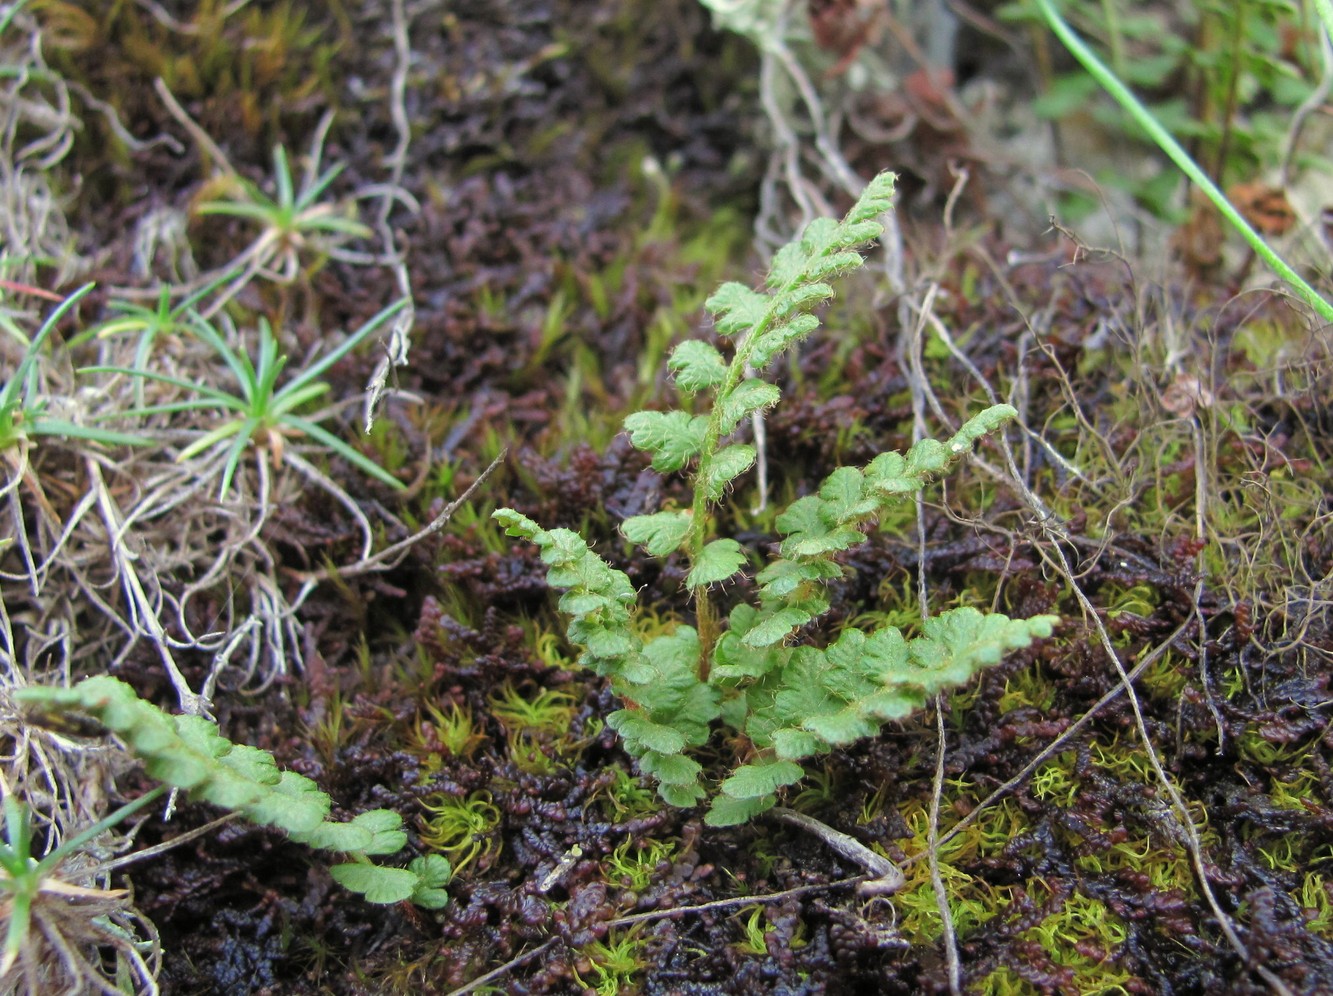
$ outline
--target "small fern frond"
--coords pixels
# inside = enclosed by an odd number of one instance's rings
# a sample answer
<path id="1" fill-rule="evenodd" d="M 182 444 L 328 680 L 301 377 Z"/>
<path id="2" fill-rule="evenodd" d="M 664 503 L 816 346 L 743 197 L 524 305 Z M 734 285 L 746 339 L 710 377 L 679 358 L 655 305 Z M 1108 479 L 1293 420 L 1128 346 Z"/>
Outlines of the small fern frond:
<path id="1" fill-rule="evenodd" d="M 169 786 L 189 792 L 192 798 L 236 811 L 251 822 L 285 831 L 293 840 L 315 848 L 346 853 L 353 863 L 332 868 L 335 879 L 373 903 L 392 903 L 408 899 L 434 909 L 448 901 L 443 889 L 452 872 L 444 858 L 433 856 L 404 870 L 372 864 L 367 856 L 396 853 L 408 843 L 400 815 L 388 810 L 370 810 L 345 823 L 329 820 L 330 798 L 310 779 L 291 771 L 280 771 L 272 755 L 260 749 L 233 743 L 220 734 L 215 723 L 201 716 L 174 716 L 139 698 L 129 685 L 111 676 L 93 676 L 67 688 L 34 686 L 14 691 L 15 700 L 28 708 L 48 712 L 75 711 L 90 715 L 118 737 L 142 760 L 149 775 Z"/>

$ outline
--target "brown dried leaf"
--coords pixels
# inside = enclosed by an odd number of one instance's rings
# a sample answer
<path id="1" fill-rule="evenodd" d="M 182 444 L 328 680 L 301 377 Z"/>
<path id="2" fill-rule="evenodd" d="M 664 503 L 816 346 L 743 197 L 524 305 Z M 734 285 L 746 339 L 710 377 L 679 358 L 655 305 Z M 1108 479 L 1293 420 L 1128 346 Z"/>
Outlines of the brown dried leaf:
<path id="1" fill-rule="evenodd" d="M 1228 191 L 1228 196 L 1232 203 L 1255 229 L 1265 236 L 1280 236 L 1289 231 L 1296 221 L 1296 216 L 1283 189 L 1270 186 L 1260 181 L 1234 184 Z"/>

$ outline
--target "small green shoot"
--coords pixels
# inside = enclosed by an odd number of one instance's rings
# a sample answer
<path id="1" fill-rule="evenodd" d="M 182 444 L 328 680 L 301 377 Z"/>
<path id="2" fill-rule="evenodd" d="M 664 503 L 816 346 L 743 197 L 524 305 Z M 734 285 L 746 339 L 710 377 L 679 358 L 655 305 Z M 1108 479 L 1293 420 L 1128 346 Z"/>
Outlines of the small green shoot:
<path id="1" fill-rule="evenodd" d="M 477 729 L 474 718 L 468 708 L 452 703 L 444 710 L 428 702 L 423 706 L 428 716 L 417 718 L 412 739 L 422 750 L 434 754 L 440 751 L 450 757 L 469 759 L 488 738 Z"/>
<path id="2" fill-rule="evenodd" d="M 71 348 L 88 338 L 104 339 L 119 335 L 138 335 L 132 368 L 139 372 L 146 370 L 151 352 L 159 338 L 176 334 L 186 334 L 193 330 L 193 312 L 201 301 L 235 276 L 235 272 L 227 272 L 195 290 L 173 306 L 171 302 L 174 289 L 167 283 L 160 288 L 155 306 L 150 308 L 130 300 L 112 300 L 107 307 L 117 314 L 70 341 Z M 142 405 L 142 391 L 140 390 L 138 404 Z"/>
<path id="3" fill-rule="evenodd" d="M 597 794 L 605 800 L 605 809 L 610 811 L 609 815 L 617 822 L 643 817 L 651 814 L 658 809 L 656 793 L 649 787 L 642 784 L 641 780 L 617 765 L 610 767 L 609 784 Z"/>
<path id="4" fill-rule="evenodd" d="M 627 838 L 612 851 L 605 861 L 605 871 L 608 882 L 618 884 L 636 894 L 643 894 L 648 890 L 660 866 L 671 864 L 673 847 L 670 843 L 649 838 L 641 839 Z"/>
<path id="5" fill-rule="evenodd" d="M 235 416 L 205 433 L 181 451 L 177 462 L 183 462 L 230 440 L 218 497 L 227 495 L 246 448 L 251 444 L 268 453 L 275 468 L 283 462 L 287 438 L 304 435 L 324 445 L 356 467 L 395 489 L 403 489 L 403 483 L 317 423 L 319 418 L 297 415 L 297 411 L 329 390 L 329 385 L 316 379 L 407 305 L 405 298 L 383 309 L 333 349 L 278 388 L 277 381 L 287 361 L 266 319 L 259 319 L 259 353 L 253 362 L 248 354 L 233 349 L 211 323 L 194 314 L 191 322 L 194 333 L 217 353 L 231 372 L 240 390 L 235 394 L 170 375 L 121 367 L 91 367 L 89 371 L 122 373 L 165 383 L 201 396 L 192 399 L 138 408 L 123 414 L 142 415 L 221 408 Z"/>
<path id="6" fill-rule="evenodd" d="M 511 732 L 539 732 L 561 736 L 567 734 L 574 717 L 575 705 L 573 697 L 568 693 L 544 688 L 540 689 L 529 699 L 511 684 L 506 684 L 489 699 L 490 713 Z"/>
<path id="7" fill-rule="evenodd" d="M 197 214 L 228 216 L 257 221 L 262 227 L 260 235 L 236 262 L 276 282 L 291 283 L 300 274 L 300 254 L 310 246 L 327 256 L 350 239 L 370 237 L 372 230 L 332 203 L 321 203 L 320 199 L 344 168 L 340 163 L 319 175 L 317 156 L 304 178 L 299 191 L 295 188 L 286 150 L 278 145 L 273 151 L 275 196 L 270 197 L 252 183 L 234 176 L 223 177 L 219 182 L 227 184 L 226 197 L 205 200 L 196 207 Z"/>
<path id="8" fill-rule="evenodd" d="M 20 311 L 9 306 L 7 298 L 11 294 L 23 294 L 59 304 L 63 298 L 51 291 L 0 276 L 0 331 L 9 337 L 21 347 L 27 350 L 31 340 L 19 321 L 22 316 Z M 12 256 L 4 249 L 0 249 L 0 275 L 10 268 L 20 270 L 27 266 L 35 266 L 48 260 L 24 256 Z"/>
<path id="9" fill-rule="evenodd" d="M 769 954 L 768 937 L 778 929 L 767 921 L 764 907 L 759 904 L 743 908 L 732 918 L 739 922 L 742 932 L 742 940 L 735 946 L 743 953 L 763 958 Z M 804 923 L 800 923 L 787 945 L 791 949 L 798 949 L 806 946 Z"/>
<path id="10" fill-rule="evenodd" d="M 762 906 L 756 905 L 741 910 L 734 918 L 740 922 L 743 935 L 743 939 L 737 945 L 740 951 L 753 956 L 762 957 L 768 954 L 766 939 L 771 927 L 764 922 L 764 912 Z"/>

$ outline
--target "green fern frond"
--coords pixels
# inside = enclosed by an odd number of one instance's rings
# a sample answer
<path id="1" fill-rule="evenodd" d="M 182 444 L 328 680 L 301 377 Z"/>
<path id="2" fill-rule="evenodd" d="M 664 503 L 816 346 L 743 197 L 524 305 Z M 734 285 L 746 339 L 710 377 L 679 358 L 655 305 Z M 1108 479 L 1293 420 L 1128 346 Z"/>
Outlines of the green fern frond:
<path id="1" fill-rule="evenodd" d="M 656 471 L 688 473 L 693 490 L 692 506 L 634 515 L 621 525 L 624 537 L 654 557 L 682 556 L 696 621 L 643 643 L 634 626 L 635 593 L 626 575 L 603 562 L 576 533 L 545 529 L 510 508 L 494 513 L 510 534 L 537 543 L 568 617 L 568 637 L 582 648 L 580 662 L 610 679 L 626 705 L 606 719 L 669 804 L 689 807 L 711 796 L 706 822 L 717 826 L 743 822 L 775 805 L 780 792 L 803 778 L 800 761 L 878 734 L 884 724 L 915 712 L 940 690 L 962 684 L 1010 651 L 1051 634 L 1056 617 L 1015 620 L 962 607 L 927 620 L 919 637 L 909 640 L 893 627 L 864 632 L 849 628 L 826 648 L 799 645 L 799 632 L 829 610 L 826 586 L 843 575 L 839 555 L 865 541 L 867 531 L 891 506 L 914 495 L 953 468 L 979 440 L 1017 417 L 1014 408 L 999 404 L 978 413 L 947 440 L 922 439 L 904 453 L 884 453 L 862 468 L 837 468 L 813 494 L 793 502 L 775 521 L 781 537 L 779 556 L 757 572 L 758 604 L 737 604 L 724 624 L 714 616 L 709 590 L 749 569 L 753 554 L 733 538 L 710 535 L 711 511 L 756 460 L 755 446 L 733 437 L 749 417 L 779 402 L 779 388 L 755 375 L 821 324 L 811 311 L 834 294 L 829 281 L 861 266 L 861 251 L 882 232 L 877 218 L 891 207 L 895 178 L 885 173 L 874 179 L 843 221 L 818 220 L 775 256 L 763 290 L 725 283 L 705 303 L 719 335 L 736 342 L 730 360 L 712 344 L 691 340 L 678 345 L 666 363 L 685 399 L 700 395 L 710 404 L 706 415 L 683 409 L 632 413 L 624 422 L 632 444 L 650 456 Z M 703 746 L 718 723 L 735 733 L 743 762 L 713 784 L 691 752 Z"/>
<path id="2" fill-rule="evenodd" d="M 388 810 L 369 810 L 344 823 L 329 820 L 330 799 L 313 781 L 292 771 L 280 771 L 272 755 L 257 748 L 234 744 L 219 733 L 216 724 L 201 716 L 174 716 L 139 698 L 129 685 L 111 676 L 94 676 L 66 689 L 36 686 L 15 690 L 16 701 L 29 708 L 46 712 L 75 711 L 90 715 L 120 738 L 154 778 L 174 788 L 188 791 L 192 798 L 236 811 L 251 822 L 285 831 L 293 840 L 311 847 L 345 853 L 352 861 L 330 869 L 336 880 L 373 903 L 392 903 L 409 899 L 427 908 L 438 908 L 448 901 L 443 889 L 453 871 L 439 855 L 415 860 L 407 870 L 374 865 L 367 856 L 396 853 L 408 843 L 400 815 Z"/>

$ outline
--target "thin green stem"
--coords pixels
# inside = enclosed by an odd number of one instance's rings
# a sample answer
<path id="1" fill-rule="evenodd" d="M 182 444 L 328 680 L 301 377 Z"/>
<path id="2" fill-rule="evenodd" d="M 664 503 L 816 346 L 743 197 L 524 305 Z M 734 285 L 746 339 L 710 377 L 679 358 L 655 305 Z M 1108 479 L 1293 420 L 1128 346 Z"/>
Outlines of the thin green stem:
<path id="1" fill-rule="evenodd" d="M 684 545 L 691 565 L 698 563 L 708 539 L 707 525 L 710 513 L 710 502 L 704 482 L 709 480 L 711 467 L 722 440 L 723 401 L 737 388 L 745 377 L 754 343 L 776 321 L 775 304 L 770 304 L 756 324 L 744 332 L 738 342 L 723 383 L 715 389 L 712 406 L 695 471 L 692 478 L 693 493 L 691 526 Z M 708 595 L 708 585 L 699 585 L 692 590 L 696 611 L 696 629 L 699 638 L 700 654 L 697 675 L 702 682 L 708 680 L 711 665 L 713 646 L 719 634 L 719 623 Z M 796 285 L 793 283 L 773 291 L 774 298 Z"/>
<path id="2" fill-rule="evenodd" d="M 739 372 L 743 370 L 734 357 L 726 379 L 714 396 L 712 409 L 692 481 L 693 494 L 690 529 L 685 546 L 691 567 L 698 563 L 707 542 L 710 505 L 704 485 L 721 438 L 720 402 L 738 383 Z M 695 603 L 696 629 L 699 638 L 700 654 L 696 673 L 701 681 L 708 681 L 713 646 L 718 636 L 718 622 L 705 584 L 694 587 L 691 593 Z"/>
<path id="3" fill-rule="evenodd" d="M 1222 192 L 1151 113 L 1081 40 L 1055 10 L 1049 0 L 1033 0 L 1052 31 L 1102 87 L 1123 107 L 1197 187 L 1203 191 L 1227 220 L 1261 258 L 1306 301 L 1325 322 L 1333 323 L 1333 306 L 1319 294 L 1265 242 L 1230 203 Z M 1321 18 L 1333 34 L 1333 1 L 1316 0 Z"/>
<path id="4" fill-rule="evenodd" d="M 1212 178 L 1217 182 L 1221 183 L 1229 150 L 1238 102 L 1241 71 L 1241 50 L 1244 43 L 1245 23 L 1248 4 L 1240 2 L 1232 12 L 1231 29 L 1228 48 L 1229 59 L 1226 95 L 1222 123 L 1222 129 L 1214 162 Z"/>

